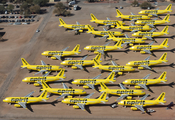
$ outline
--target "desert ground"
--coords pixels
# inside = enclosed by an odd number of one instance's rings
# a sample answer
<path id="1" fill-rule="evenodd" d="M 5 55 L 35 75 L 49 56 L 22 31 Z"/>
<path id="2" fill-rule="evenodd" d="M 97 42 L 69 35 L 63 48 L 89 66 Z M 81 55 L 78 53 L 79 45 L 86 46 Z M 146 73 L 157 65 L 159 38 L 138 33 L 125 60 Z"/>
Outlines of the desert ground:
<path id="1" fill-rule="evenodd" d="M 124 75 L 116 77 L 116 82 L 108 84 L 106 85 L 111 89 L 120 88 L 118 84 L 129 78 L 136 78 L 140 79 L 151 73 L 150 78 L 157 78 L 165 71 L 167 71 L 167 77 L 168 81 L 159 85 L 153 85 L 149 87 L 152 91 L 142 90 L 151 95 L 147 99 L 156 99 L 162 92 L 166 92 L 165 96 L 167 101 L 165 106 L 161 105 L 145 108 L 148 109 L 154 109 L 156 112 L 149 114 L 143 114 L 139 111 L 133 111 L 128 107 L 124 108 L 123 106 L 117 105 L 117 107 L 113 108 L 111 106 L 119 96 L 111 96 L 106 104 L 93 105 L 87 106 L 87 111 L 83 111 L 80 109 L 76 109 L 61 102 L 62 98 L 55 102 L 52 101 L 60 95 L 52 95 L 48 101 L 29 105 L 30 109 L 16 108 L 12 105 L 1 102 L 4 98 L 13 96 L 16 97 L 24 96 L 33 91 L 35 91 L 34 96 L 40 96 L 40 87 L 36 87 L 32 84 L 29 85 L 21 81 L 23 78 L 33 76 L 34 72 L 29 73 L 29 70 L 20 68 L 21 64 L 21 58 L 25 58 L 29 64 L 33 65 L 41 64 L 40 60 L 43 60 L 47 64 L 60 66 L 67 70 L 66 74 L 66 78 L 63 82 L 68 86 L 74 88 L 84 88 L 81 86 L 79 87 L 75 85 L 69 84 L 69 81 L 73 79 L 86 78 L 92 78 L 102 73 L 99 69 L 94 69 L 91 67 L 85 67 L 89 72 L 78 69 L 76 70 L 59 65 L 61 61 L 57 60 L 51 60 L 51 59 L 41 55 L 42 52 L 48 50 L 61 50 L 68 46 L 71 47 L 67 50 L 71 50 L 78 44 L 80 44 L 81 54 L 77 55 L 80 57 L 71 57 L 74 59 L 81 59 L 84 55 L 88 54 L 87 59 L 92 59 L 97 55 L 92 52 L 90 53 L 82 49 L 88 45 L 102 45 L 106 44 L 105 39 L 99 39 L 99 37 L 94 38 L 94 36 L 85 32 L 77 35 L 73 32 L 65 31 L 65 28 L 59 27 L 59 18 L 54 16 L 52 12 L 54 8 L 50 7 L 47 14 L 42 16 L 39 22 L 32 23 L 31 25 L 23 25 L 17 26 L 2 24 L 0 24 L 1 32 L 5 32 L 3 37 L 7 41 L 1 41 L 0 44 L 0 87 L 0 120 L 7 119 L 39 119 L 37 120 L 52 119 L 135 119 L 162 119 L 171 120 L 175 119 L 175 113 L 174 108 L 167 110 L 166 107 L 171 101 L 175 102 L 175 89 L 173 84 L 175 76 L 174 62 L 175 58 L 174 48 L 175 27 L 171 26 L 175 23 L 174 19 L 175 3 L 172 8 L 173 11 L 170 15 L 171 22 L 167 24 L 169 27 L 170 34 L 165 36 L 155 38 L 156 42 L 155 45 L 161 44 L 165 38 L 169 38 L 169 48 L 160 50 L 154 52 L 155 56 L 151 55 L 150 59 L 159 59 L 164 52 L 168 52 L 167 58 L 168 62 L 152 67 L 156 72 L 148 70 L 137 70 L 137 72 L 124 73 Z M 114 7 L 118 5 L 117 3 L 113 4 L 100 3 L 90 4 L 79 2 L 81 10 L 77 11 L 70 10 L 74 14 L 69 17 L 60 17 L 68 24 L 75 24 L 77 20 L 81 24 L 91 24 L 95 29 L 102 30 L 103 27 L 98 26 L 94 23 L 90 23 L 90 13 L 92 13 L 99 19 L 106 19 L 107 16 L 111 19 L 116 19 L 116 12 Z M 113 56 L 112 59 L 107 57 L 106 60 L 102 57 L 103 62 L 100 64 L 111 64 L 111 59 L 120 65 L 125 65 L 127 62 L 135 60 L 143 60 L 150 55 L 148 54 L 141 54 L 138 52 L 129 51 L 125 52 L 125 46 L 124 48 L 115 52 L 108 52 L 108 54 Z M 137 14 L 141 9 L 137 7 L 132 7 L 126 6 L 120 11 L 124 14 L 130 14 L 130 12 Z M 95 94 L 90 98 L 96 98 L 101 95 L 98 91 L 90 89 L 85 89 L 88 94 L 95 92 Z M 53 88 L 61 88 L 63 87 L 61 83 L 50 83 L 49 86 Z M 103 72 L 100 78 L 104 78 L 108 76 L 109 72 Z M 161 31 L 167 25 L 159 25 L 157 31 Z M 159 9 L 165 9 L 168 4 L 167 2 L 165 5 L 159 6 Z M 125 21 L 126 25 L 130 25 L 130 21 Z M 38 33 L 34 32 L 38 29 L 42 30 Z M 58 74 L 55 71 L 50 76 Z M 131 36 L 131 33 L 125 32 L 127 35 Z M 145 41 L 148 43 L 153 42 L 150 40 Z M 114 28 L 113 31 L 121 31 Z M 135 88 L 132 86 L 130 87 L 124 86 L 128 88 Z M 164 18 L 164 14 L 159 17 Z M 138 97 L 134 97 L 134 99 L 139 99 Z M 99 85 L 97 89 L 101 89 Z M 114 44 L 112 41 L 110 45 Z"/>

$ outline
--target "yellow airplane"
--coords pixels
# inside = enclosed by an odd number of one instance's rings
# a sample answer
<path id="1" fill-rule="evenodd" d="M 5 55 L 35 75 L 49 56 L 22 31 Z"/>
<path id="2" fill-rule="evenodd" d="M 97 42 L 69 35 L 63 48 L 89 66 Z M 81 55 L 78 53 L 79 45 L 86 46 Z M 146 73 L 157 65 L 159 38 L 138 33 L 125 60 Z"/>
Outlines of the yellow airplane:
<path id="1" fill-rule="evenodd" d="M 139 100 L 122 100 L 119 102 L 118 103 L 119 105 L 126 106 L 134 106 L 130 108 L 132 109 L 130 110 L 135 110 L 133 111 L 137 110 L 141 110 L 144 114 L 145 112 L 144 107 L 148 106 L 152 106 L 160 104 L 163 104 L 163 106 L 165 102 L 166 104 L 165 98 L 164 100 L 165 94 L 165 92 L 162 92 L 160 96 L 155 100 L 145 100 L 146 98 L 149 94 L 148 94 L 144 96 Z"/>
<path id="2" fill-rule="evenodd" d="M 167 8 L 164 10 L 157 10 L 159 9 L 153 10 L 143 10 L 138 13 L 141 14 L 145 14 L 151 17 L 152 16 L 158 16 L 158 14 L 162 14 L 172 12 L 172 8 L 171 10 L 172 4 L 169 4 Z"/>
<path id="3" fill-rule="evenodd" d="M 97 61 L 94 59 L 94 64 L 93 68 L 96 68 L 107 71 L 117 72 L 118 75 L 122 75 L 124 73 L 122 72 L 129 71 L 127 72 L 131 71 L 135 71 L 136 70 L 132 67 L 128 66 L 120 66 L 115 63 L 116 62 L 111 61 L 113 65 L 102 65 Z"/>
<path id="4" fill-rule="evenodd" d="M 41 81 L 42 87 L 41 91 L 42 90 L 47 91 L 47 92 L 55 94 L 59 94 L 60 95 L 57 99 L 56 97 L 56 100 L 62 97 L 64 98 L 64 97 L 68 96 L 69 97 L 73 97 L 70 95 L 82 95 L 87 93 L 83 90 L 81 89 L 72 89 L 66 86 L 66 84 L 62 83 L 64 88 L 51 88 L 43 81 Z"/>
<path id="5" fill-rule="evenodd" d="M 72 69 L 76 69 L 79 68 L 83 70 L 84 69 L 83 66 L 92 65 L 94 64 L 94 61 L 92 60 L 84 60 L 89 56 L 86 56 L 84 57 L 80 60 L 66 60 L 62 62 L 61 61 L 61 65 L 72 66 Z M 95 59 L 100 62 L 101 62 L 101 53 L 100 53 L 93 59 Z"/>
<path id="6" fill-rule="evenodd" d="M 21 107 L 25 108 L 26 110 L 27 108 L 26 104 L 35 103 L 48 100 L 50 98 L 47 98 L 47 91 L 43 91 L 43 93 L 38 97 L 30 97 L 34 92 L 35 91 L 32 92 L 27 95 L 23 97 L 8 97 L 3 100 L 3 102 L 6 102 L 10 104 L 11 106 L 11 103 L 14 103 L 14 106 L 18 108 Z"/>
<path id="7" fill-rule="evenodd" d="M 117 42 L 114 46 L 107 46 L 111 43 L 110 42 L 104 45 L 93 45 L 87 46 L 83 49 L 85 50 L 92 51 L 94 51 L 95 55 L 96 54 L 100 53 L 103 54 L 107 51 L 110 51 L 119 49 L 123 48 L 122 41 Z"/>
<path id="8" fill-rule="evenodd" d="M 135 23 L 135 24 L 140 25 L 145 25 L 146 24 L 150 26 L 150 27 L 154 27 L 154 25 L 158 25 L 166 23 L 169 23 L 170 22 L 169 15 L 170 17 L 169 13 L 163 20 L 137 20 Z"/>
<path id="9" fill-rule="evenodd" d="M 151 45 L 155 42 L 154 41 L 147 45 L 136 45 L 129 48 L 129 50 L 140 51 L 140 53 L 144 54 L 145 53 L 152 54 L 152 52 L 151 51 L 160 49 L 167 48 L 169 47 L 168 42 L 168 38 L 167 38 L 161 43 L 163 44 L 157 45 Z"/>
<path id="10" fill-rule="evenodd" d="M 126 89 L 123 85 L 119 83 L 119 84 L 121 88 L 122 89 L 109 89 L 105 84 L 101 82 L 100 84 L 101 88 L 102 89 L 98 91 L 102 92 L 106 92 L 108 94 L 117 95 L 121 97 L 117 98 L 117 100 L 124 99 L 126 96 L 127 98 L 128 99 L 132 99 L 132 95 L 133 96 L 145 95 L 145 92 L 141 90 L 130 89 Z"/>
<path id="11" fill-rule="evenodd" d="M 141 79 L 128 79 L 121 83 L 128 85 L 136 85 L 135 88 L 143 88 L 147 90 L 149 90 L 147 87 L 147 85 L 151 85 L 161 83 L 161 82 L 165 83 L 167 80 L 166 81 L 166 76 L 167 72 L 165 70 L 165 73 L 164 71 L 158 79 L 148 79 L 148 77 L 152 74 L 149 74 L 143 78 Z"/>
<path id="12" fill-rule="evenodd" d="M 124 25 L 126 24 L 122 21 L 115 20 L 110 20 L 108 17 L 107 20 L 99 20 L 95 17 L 96 16 L 91 13 L 90 15 L 92 20 L 89 21 L 92 22 L 106 26 L 109 28 L 113 28 L 117 25 L 116 22 L 117 21 L 121 24 Z"/>
<path id="13" fill-rule="evenodd" d="M 108 32 L 109 38 L 108 36 L 107 40 L 112 40 L 117 42 L 121 40 L 122 42 L 122 44 L 128 44 L 129 46 L 133 46 L 135 42 L 136 43 L 140 43 L 138 44 L 142 43 L 145 43 L 145 41 L 141 39 L 137 38 L 129 38 L 129 36 L 125 34 L 125 38 L 122 38 L 116 37 L 112 34 L 110 33 L 112 32 Z"/>
<path id="14" fill-rule="evenodd" d="M 74 29 L 71 31 L 75 31 L 76 33 L 77 34 L 81 32 L 83 32 L 83 30 L 88 29 L 87 26 L 88 25 L 80 25 L 77 21 L 76 24 L 67 24 L 60 18 L 59 17 L 60 25 L 58 26 L 63 27 L 69 29 Z"/>
<path id="15" fill-rule="evenodd" d="M 83 110 L 85 110 L 85 105 L 99 104 L 102 103 L 108 102 L 108 100 L 106 100 L 107 93 L 103 92 L 105 93 L 101 93 L 103 94 L 97 99 L 90 99 L 90 95 L 91 96 L 95 93 L 92 93 L 87 96 L 83 98 L 67 98 L 61 101 L 63 102 L 61 103 L 65 103 L 69 105 L 72 104 L 76 104 L 72 106 L 74 107 L 73 108 L 77 109 L 80 108 Z"/>
<path id="16" fill-rule="evenodd" d="M 22 82 L 27 82 L 28 84 L 33 83 L 34 83 L 34 86 L 40 86 L 41 84 L 40 83 L 41 81 L 48 82 L 54 82 L 60 80 L 64 80 L 66 78 L 64 72 L 66 71 L 64 69 L 60 69 L 62 70 L 55 76 L 46 76 L 50 73 L 49 72 L 45 74 L 41 77 L 42 76 L 38 77 L 40 76 L 36 77 L 27 77 L 22 80 Z"/>
<path id="17" fill-rule="evenodd" d="M 132 15 L 123 15 L 117 8 L 116 13 L 117 11 L 117 16 L 115 17 L 119 18 L 131 20 L 131 21 L 143 19 L 150 19 L 150 16 L 140 15 L 135 15 L 132 13 L 131 12 Z"/>
<path id="18" fill-rule="evenodd" d="M 115 73 L 116 72 L 111 72 L 109 76 L 105 79 L 98 79 L 101 75 L 101 74 L 91 79 L 74 79 L 76 80 L 72 81 L 72 84 L 81 85 L 83 85 L 83 88 L 87 88 L 96 89 L 94 87 L 95 85 L 99 85 L 100 83 L 101 82 L 106 83 L 110 83 L 111 82 L 112 83 L 116 81 L 115 79 L 114 81 L 115 77 L 114 79 Z"/>
<path id="19" fill-rule="evenodd" d="M 164 35 L 168 35 L 169 33 L 168 29 L 169 27 L 170 26 L 166 26 L 161 32 L 152 32 L 156 29 L 154 29 L 149 32 L 143 32 L 139 31 L 132 34 L 132 36 L 137 37 L 142 37 L 142 39 L 148 39 L 153 40 L 152 36 L 153 37 L 161 36 Z"/>
<path id="20" fill-rule="evenodd" d="M 45 73 L 53 71 L 60 71 L 62 68 L 60 66 L 52 65 L 48 65 L 44 63 L 45 62 L 41 60 L 41 64 L 43 65 L 31 65 L 23 58 L 21 58 L 22 64 L 24 65 L 21 65 L 21 68 L 26 68 L 30 70 L 35 70 L 40 72 L 35 73 L 35 75 L 40 73 L 44 73 L 45 71 Z"/>
<path id="21" fill-rule="evenodd" d="M 142 69 L 147 68 L 145 69 L 153 70 L 149 67 L 151 66 L 159 64 L 168 62 L 168 60 L 166 60 L 167 54 L 168 53 L 164 53 L 161 57 L 160 59 L 156 60 L 149 60 L 150 56 L 145 59 L 146 60 L 138 61 L 131 61 L 126 64 L 128 66 L 138 66 L 138 69 Z"/>
<path id="22" fill-rule="evenodd" d="M 80 45 L 78 43 L 75 48 L 71 51 L 64 51 L 66 50 L 70 47 L 67 47 L 60 51 L 45 51 L 42 53 L 40 54 L 46 56 L 48 56 L 46 57 L 51 56 L 51 59 L 56 59 L 61 60 L 61 57 L 73 55 L 77 55 L 81 53 L 79 49 Z"/>
<path id="23" fill-rule="evenodd" d="M 104 31 L 95 31 L 90 25 L 86 25 L 88 26 L 88 30 L 87 33 L 96 35 L 93 37 L 100 36 L 104 36 L 102 37 L 100 38 L 106 38 L 110 35 L 108 35 L 108 31 L 104 28 L 103 27 Z M 121 36 L 125 35 L 121 32 L 113 31 L 109 31 L 112 32 L 113 35 L 116 36 Z"/>
<path id="24" fill-rule="evenodd" d="M 128 31 L 132 31 L 130 33 L 136 32 L 139 31 L 145 31 L 153 29 L 152 28 L 146 24 L 147 25 L 141 26 L 136 26 L 131 23 L 132 26 L 124 26 L 117 21 L 116 24 L 117 22 L 117 27 L 115 28 L 120 29 Z"/>

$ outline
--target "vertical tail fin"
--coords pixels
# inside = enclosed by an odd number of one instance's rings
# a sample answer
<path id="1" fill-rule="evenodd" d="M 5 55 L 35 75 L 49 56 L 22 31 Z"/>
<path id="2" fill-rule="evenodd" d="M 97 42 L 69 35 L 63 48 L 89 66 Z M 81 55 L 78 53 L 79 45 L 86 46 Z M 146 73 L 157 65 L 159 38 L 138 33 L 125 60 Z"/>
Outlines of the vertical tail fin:
<path id="1" fill-rule="evenodd" d="M 108 31 L 109 38 L 115 38 L 115 36 L 111 33 L 113 32 Z"/>
<path id="2" fill-rule="evenodd" d="M 166 59 L 167 56 L 167 53 L 164 53 L 159 60 L 164 61 L 166 61 L 167 57 Z"/>
<path id="3" fill-rule="evenodd" d="M 92 13 L 90 14 L 92 21 L 99 20 L 94 16 L 96 15 L 93 15 Z"/>
<path id="4" fill-rule="evenodd" d="M 45 90 L 44 89 L 43 93 L 38 97 L 44 99 L 48 99 L 47 96 L 47 91 Z"/>
<path id="5" fill-rule="evenodd" d="M 110 89 L 102 82 L 100 82 L 101 90 L 99 91 L 102 91 L 106 89 Z"/>
<path id="6" fill-rule="evenodd" d="M 170 14 L 167 14 L 163 20 L 163 21 L 170 22 L 169 18 L 170 16 Z"/>
<path id="7" fill-rule="evenodd" d="M 99 66 L 102 66 L 97 60 L 93 59 L 94 61 L 94 66 L 92 67 L 96 67 L 95 68 Z"/>
<path id="8" fill-rule="evenodd" d="M 59 17 L 60 25 L 58 26 L 63 26 L 67 24 L 60 18 Z"/>
<path id="9" fill-rule="evenodd" d="M 167 72 L 165 70 L 158 79 L 166 80 L 166 76 Z"/>
<path id="10" fill-rule="evenodd" d="M 23 58 L 21 58 L 21 59 L 23 66 L 31 65 Z"/>
<path id="11" fill-rule="evenodd" d="M 88 26 L 88 32 L 94 31 L 94 30 L 88 23 L 87 28 Z"/>
<path id="12" fill-rule="evenodd" d="M 172 9 L 171 11 L 172 4 L 169 4 L 165 10 L 170 11 L 171 13 Z"/>
<path id="13" fill-rule="evenodd" d="M 168 26 L 167 26 L 160 32 L 163 32 L 167 34 L 169 34 L 168 28 L 170 27 Z"/>
<path id="14" fill-rule="evenodd" d="M 122 40 L 121 40 L 114 45 L 114 46 L 120 49 L 120 48 L 124 48 L 122 46 Z"/>
<path id="15" fill-rule="evenodd" d="M 44 89 L 51 88 L 45 83 L 47 82 L 41 81 L 42 87 Z"/>
<path id="16" fill-rule="evenodd" d="M 101 62 L 101 53 L 98 53 L 98 54 L 95 58 L 96 61 Z"/>
<path id="17" fill-rule="evenodd" d="M 107 94 L 108 93 L 104 92 L 102 94 L 98 99 L 103 100 L 101 101 L 106 101 Z"/>
<path id="18" fill-rule="evenodd" d="M 116 20 L 117 27 L 115 28 L 120 28 L 124 25 L 121 24 L 117 21 Z"/>
<path id="19" fill-rule="evenodd" d="M 162 92 L 161 95 L 155 100 L 158 101 L 163 102 L 164 101 L 165 93 L 166 92 Z"/>
<path id="20" fill-rule="evenodd" d="M 116 8 L 117 16 L 122 16 L 123 14 L 117 9 Z"/>
<path id="21" fill-rule="evenodd" d="M 75 52 L 79 52 L 80 45 L 78 43 L 76 46 L 72 51 Z"/>
<path id="22" fill-rule="evenodd" d="M 61 78 L 65 77 L 64 76 L 65 69 L 61 69 L 61 70 L 56 76 L 56 77 Z"/>
<path id="23" fill-rule="evenodd" d="M 168 46 L 169 48 L 168 42 L 168 38 L 166 38 L 161 44 L 161 46 L 163 46 L 167 48 Z"/>
<path id="24" fill-rule="evenodd" d="M 111 73 L 106 79 L 110 80 L 114 80 L 115 72 L 111 72 Z"/>

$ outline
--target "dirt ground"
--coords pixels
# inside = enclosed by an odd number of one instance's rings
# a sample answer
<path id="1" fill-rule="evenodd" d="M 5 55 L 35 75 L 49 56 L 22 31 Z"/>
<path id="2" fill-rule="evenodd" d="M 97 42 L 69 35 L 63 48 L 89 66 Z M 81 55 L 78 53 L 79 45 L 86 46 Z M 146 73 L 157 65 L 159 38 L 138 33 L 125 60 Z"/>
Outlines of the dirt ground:
<path id="1" fill-rule="evenodd" d="M 0 43 L 0 84 L 0 119 L 51 119 L 117 119 L 168 119 L 175 119 L 175 115 L 174 106 L 172 109 L 166 110 L 166 106 L 159 105 L 148 108 L 146 109 L 153 109 L 157 112 L 149 114 L 143 114 L 139 111 L 132 111 L 129 107 L 125 108 L 121 106 L 114 108 L 110 107 L 118 97 L 114 96 L 110 97 L 108 102 L 105 104 L 86 106 L 89 112 L 79 109 L 75 109 L 71 106 L 61 103 L 62 97 L 57 103 L 51 104 L 58 95 L 52 95 L 47 102 L 38 103 L 30 105 L 31 111 L 21 108 L 17 108 L 1 101 L 6 97 L 15 96 L 24 96 L 33 91 L 36 91 L 32 96 L 37 96 L 41 94 L 39 91 L 40 87 L 36 87 L 32 84 L 29 85 L 20 81 L 25 77 L 33 76 L 35 72 L 29 73 L 28 69 L 20 69 L 21 61 L 19 60 L 23 57 L 31 64 L 41 64 L 39 60 L 43 60 L 46 64 L 59 65 L 67 70 L 65 82 L 67 86 L 74 88 L 79 88 L 83 89 L 83 87 L 69 84 L 68 81 L 72 79 L 85 78 L 92 78 L 100 74 L 100 70 L 87 67 L 88 72 L 80 70 L 73 70 L 60 65 L 61 61 L 48 58 L 41 55 L 42 52 L 48 50 L 61 50 L 69 45 L 71 47 L 67 50 L 72 50 L 78 43 L 82 51 L 79 57 L 75 57 L 72 59 L 81 59 L 83 55 L 89 54 L 88 60 L 96 56 L 93 52 L 89 53 L 82 48 L 88 45 L 102 45 L 106 43 L 104 39 L 94 38 L 94 36 L 90 34 L 82 33 L 79 35 L 74 35 L 74 32 L 65 31 L 65 28 L 58 27 L 59 22 L 57 16 L 56 18 L 53 14 L 44 28 L 35 40 L 31 40 L 33 35 L 43 19 L 40 20 L 40 22 L 25 26 L 21 26 L 1 25 L 2 32 L 6 32 L 3 38 L 8 40 Z M 164 52 L 168 52 L 167 58 L 168 62 L 152 68 L 156 71 L 156 73 L 148 70 L 136 70 L 139 72 L 128 73 L 124 73 L 124 75 L 117 77 L 115 84 L 108 84 L 107 86 L 111 89 L 119 88 L 118 83 L 120 83 L 126 79 L 133 78 L 144 78 L 147 74 L 152 73 L 150 78 L 157 78 L 161 75 L 163 71 L 167 71 L 167 83 L 158 85 L 150 86 L 150 88 L 153 92 L 143 90 L 151 96 L 146 99 L 157 98 L 162 92 L 166 92 L 166 96 L 167 106 L 171 101 L 175 102 L 175 86 L 170 87 L 169 84 L 174 82 L 175 72 L 174 65 L 175 53 L 170 51 L 175 49 L 174 45 L 174 39 L 173 39 L 175 27 L 171 26 L 174 22 L 175 17 L 174 15 L 175 7 L 174 7 L 170 17 L 171 22 L 167 25 L 170 25 L 169 30 L 170 34 L 166 36 L 156 38 L 157 43 L 153 44 L 161 44 L 165 38 L 169 38 L 169 49 L 159 50 L 154 53 L 157 57 L 151 56 L 150 59 L 159 59 Z M 102 27 L 97 27 L 96 23 L 90 23 L 90 13 L 92 13 L 99 19 L 106 19 L 107 16 L 111 19 L 116 19 L 116 12 L 114 7 L 109 7 L 108 4 L 100 5 L 96 4 L 94 5 L 82 4 L 82 9 L 78 11 L 71 11 L 74 15 L 70 17 L 61 17 L 67 23 L 73 24 L 77 21 L 81 24 L 90 24 L 98 30 L 102 30 Z M 125 54 L 125 47 L 117 52 L 109 52 L 108 54 L 113 56 L 112 60 L 121 65 L 125 65 L 128 61 L 137 60 L 143 60 L 150 55 L 146 54 L 141 54 L 137 52 L 130 51 Z M 131 7 L 126 7 L 120 11 L 124 14 L 130 14 L 130 10 L 136 14 L 142 9 Z M 100 93 L 91 89 L 85 89 L 88 94 L 95 92 L 95 94 L 90 98 L 96 98 L 100 96 Z M 49 84 L 50 87 L 55 88 L 62 88 L 62 84 Z M 102 56 L 103 64 L 110 63 L 111 59 L 107 57 L 106 61 Z M 104 78 L 108 76 L 109 72 L 103 72 L 100 78 Z M 161 31 L 166 25 L 160 25 L 157 31 Z M 163 9 L 167 6 L 160 6 L 159 9 Z M 131 24 L 127 21 L 125 21 L 127 25 Z M 131 36 L 131 33 L 125 32 L 130 36 Z M 147 44 L 152 41 L 147 40 Z M 57 75 L 53 71 L 52 75 Z M 163 14 L 161 18 L 166 17 Z M 135 100 L 140 98 L 134 97 Z M 131 89 L 135 87 L 127 87 Z M 117 29 L 110 29 L 115 31 Z M 114 44 L 112 41 L 110 45 Z M 99 90 L 100 86 L 98 86 Z"/>

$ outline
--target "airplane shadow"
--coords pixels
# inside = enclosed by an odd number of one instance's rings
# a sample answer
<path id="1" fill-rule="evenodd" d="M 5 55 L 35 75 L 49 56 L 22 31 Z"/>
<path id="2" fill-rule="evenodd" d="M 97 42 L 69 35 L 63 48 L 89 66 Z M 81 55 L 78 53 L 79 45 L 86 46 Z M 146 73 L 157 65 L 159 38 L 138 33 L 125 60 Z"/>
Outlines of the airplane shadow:
<path id="1" fill-rule="evenodd" d="M 8 40 L 9 39 L 1 39 L 0 42 L 4 42 Z"/>

